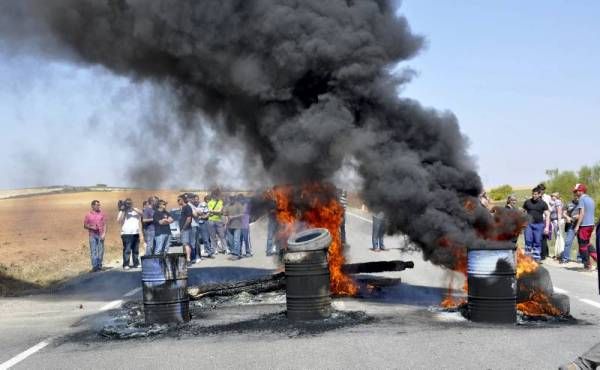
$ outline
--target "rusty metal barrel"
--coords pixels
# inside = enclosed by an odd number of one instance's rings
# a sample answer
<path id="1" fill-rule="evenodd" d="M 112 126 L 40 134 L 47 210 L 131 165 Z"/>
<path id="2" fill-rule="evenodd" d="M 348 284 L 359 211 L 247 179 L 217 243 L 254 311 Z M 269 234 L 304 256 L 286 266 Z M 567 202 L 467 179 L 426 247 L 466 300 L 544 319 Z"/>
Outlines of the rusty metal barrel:
<path id="1" fill-rule="evenodd" d="M 164 256 L 152 255 L 142 257 L 142 275 L 143 297 L 145 320 L 146 324 L 163 323 L 178 323 L 190 321 L 189 304 L 189 299 L 187 293 L 187 272 L 186 259 L 185 255 L 181 253 L 175 254 L 168 254 Z"/>
<path id="2" fill-rule="evenodd" d="M 470 319 L 475 322 L 498 323 L 516 323 L 516 300 L 517 292 L 516 269 L 516 258 L 514 249 L 470 249 L 468 253 L 468 306 Z"/>
<path id="3" fill-rule="evenodd" d="M 285 264 L 287 316 L 289 320 L 294 321 L 315 320 L 330 317 L 331 311 L 330 278 L 327 255 L 329 246 L 331 242 L 331 235 L 327 229 L 318 228 L 306 230 L 292 236 L 288 241 L 288 246 L 283 258 Z"/>

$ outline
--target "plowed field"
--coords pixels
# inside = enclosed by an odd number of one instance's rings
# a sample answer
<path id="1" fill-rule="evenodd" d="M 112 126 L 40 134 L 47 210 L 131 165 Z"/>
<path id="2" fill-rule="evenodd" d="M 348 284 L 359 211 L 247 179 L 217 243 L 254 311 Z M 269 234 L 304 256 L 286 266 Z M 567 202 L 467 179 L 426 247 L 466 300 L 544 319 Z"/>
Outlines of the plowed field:
<path id="1" fill-rule="evenodd" d="M 120 228 L 116 221 L 117 209 L 117 200 L 129 197 L 133 199 L 136 207 L 142 208 L 142 201 L 155 194 L 169 202 L 168 207 L 176 207 L 176 197 L 179 192 L 170 190 L 162 191 L 138 190 L 140 191 L 108 191 L 35 195 L 23 198 L 7 199 L 0 200 L 0 295 L 7 295 L 29 287 L 45 286 L 90 270 L 88 238 L 87 231 L 83 229 L 83 218 L 90 208 L 90 202 L 95 199 L 100 200 L 104 211 L 110 220 L 106 242 L 105 265 L 121 266 L 121 251 Z"/>

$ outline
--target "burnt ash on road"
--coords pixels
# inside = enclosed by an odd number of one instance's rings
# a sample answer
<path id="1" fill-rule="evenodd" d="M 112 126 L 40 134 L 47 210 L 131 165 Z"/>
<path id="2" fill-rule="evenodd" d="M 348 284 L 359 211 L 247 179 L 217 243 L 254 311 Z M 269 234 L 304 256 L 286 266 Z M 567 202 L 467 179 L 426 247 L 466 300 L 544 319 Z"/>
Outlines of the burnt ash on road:
<path id="1" fill-rule="evenodd" d="M 390 251 L 375 253 L 369 251 L 371 226 L 368 215 L 352 209 L 347 218 L 350 262 L 403 259 L 415 261 L 414 269 L 391 273 L 369 274 L 367 281 L 385 281 L 375 294 L 359 298 L 335 298 L 333 304 L 334 314 L 330 320 L 316 323 L 292 324 L 284 316 L 285 302 L 280 293 L 274 292 L 257 298 L 241 295 L 232 298 L 199 301 L 192 304 L 193 319 L 190 323 L 177 326 L 156 326 L 150 335 L 143 334 L 147 329 L 141 323 L 140 271 L 109 271 L 80 278 L 67 284 L 63 289 L 25 297 L 5 298 L 0 301 L 1 365 L 32 347 L 37 350 L 21 359 L 13 368 L 182 368 L 192 366 L 224 369 L 257 368 L 488 368 L 493 369 L 516 368 L 541 369 L 554 368 L 573 359 L 599 341 L 600 300 L 597 296 L 595 275 L 569 270 L 546 264 L 556 287 L 570 296 L 572 320 L 524 321 L 517 325 L 490 325 L 470 322 L 459 313 L 440 309 L 438 305 L 445 293 L 449 272 L 422 261 L 419 255 L 399 253 L 404 238 L 385 238 Z M 262 256 L 266 225 L 261 221 L 252 225 L 255 257 L 238 261 L 229 261 L 223 258 L 203 261 L 190 270 L 191 279 L 201 282 L 250 278 L 268 274 L 277 267 L 273 259 Z M 142 334 L 133 339 L 115 339 L 128 325 Z"/>

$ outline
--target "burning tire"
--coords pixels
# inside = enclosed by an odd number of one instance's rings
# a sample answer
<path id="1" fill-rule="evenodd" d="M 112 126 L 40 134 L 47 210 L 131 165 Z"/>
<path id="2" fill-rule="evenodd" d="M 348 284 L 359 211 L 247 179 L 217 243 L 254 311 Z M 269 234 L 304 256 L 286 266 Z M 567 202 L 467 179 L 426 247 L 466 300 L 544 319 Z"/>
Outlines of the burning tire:
<path id="1" fill-rule="evenodd" d="M 553 295 L 553 284 L 549 272 L 544 267 L 540 266 L 534 271 L 526 274 L 518 278 L 518 283 L 517 302 L 524 302 L 529 300 L 532 292 L 541 292 L 548 296 Z"/>
<path id="2" fill-rule="evenodd" d="M 568 296 L 564 294 L 557 293 L 553 293 L 550 297 L 551 304 L 555 307 L 560 310 L 563 315 L 568 315 L 570 312 L 570 301 Z"/>

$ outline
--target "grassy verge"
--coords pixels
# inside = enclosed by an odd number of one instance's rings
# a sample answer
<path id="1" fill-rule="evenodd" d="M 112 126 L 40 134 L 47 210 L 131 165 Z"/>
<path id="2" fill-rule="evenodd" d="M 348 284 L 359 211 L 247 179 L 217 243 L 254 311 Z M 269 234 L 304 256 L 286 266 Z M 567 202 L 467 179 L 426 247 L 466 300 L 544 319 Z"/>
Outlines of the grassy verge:
<path id="1" fill-rule="evenodd" d="M 34 290 L 51 288 L 69 279 L 90 271 L 91 267 L 89 251 L 89 245 L 82 244 L 80 248 L 66 253 L 61 253 L 44 260 L 33 261 L 26 264 L 22 263 L 0 264 L 0 296 L 13 296 L 23 294 Z M 122 245 L 109 245 L 105 248 L 104 263 L 105 266 L 117 266 L 122 258 Z"/>

